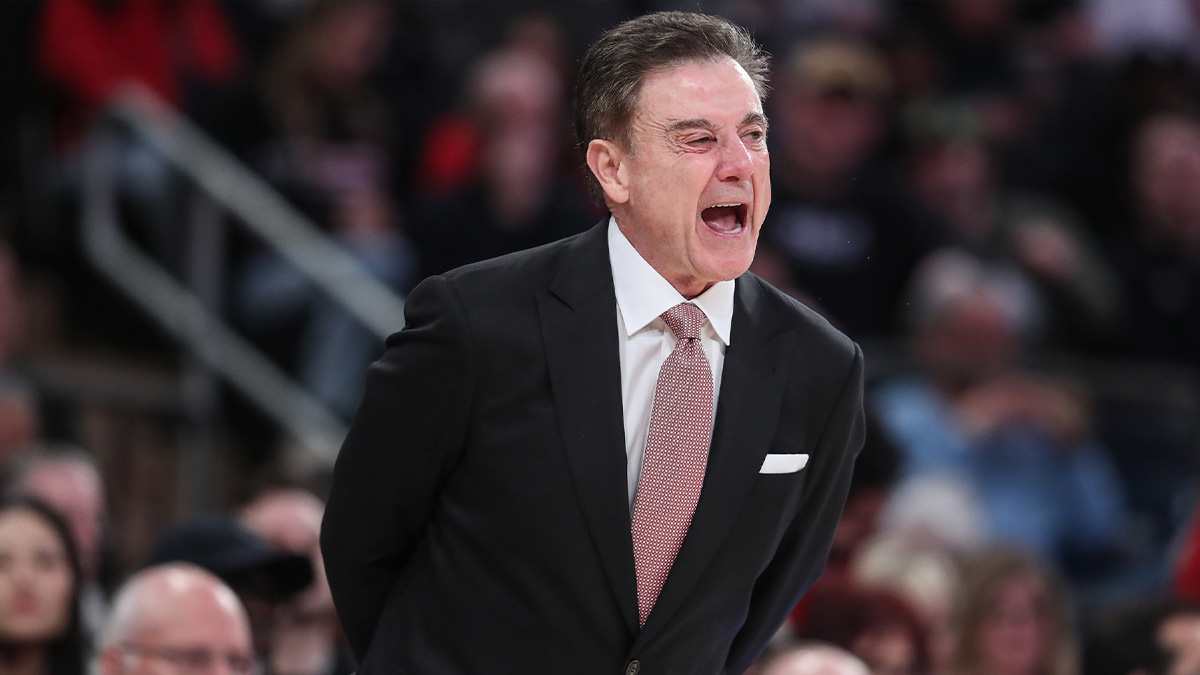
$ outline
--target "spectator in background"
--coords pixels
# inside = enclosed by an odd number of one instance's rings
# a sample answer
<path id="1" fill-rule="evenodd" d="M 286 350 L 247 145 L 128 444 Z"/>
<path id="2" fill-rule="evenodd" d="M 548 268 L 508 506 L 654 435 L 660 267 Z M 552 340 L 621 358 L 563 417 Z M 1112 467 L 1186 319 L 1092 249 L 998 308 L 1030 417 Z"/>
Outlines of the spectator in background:
<path id="1" fill-rule="evenodd" d="M 889 590 L 904 598 L 918 615 L 928 634 L 928 650 L 932 673 L 943 673 L 951 650 L 952 636 L 951 608 L 964 561 L 980 549 L 985 539 L 986 526 L 982 510 L 970 486 L 952 476 L 935 475 L 907 481 L 893 493 L 879 520 L 878 533 L 861 546 L 850 575 L 857 584 Z"/>
<path id="2" fill-rule="evenodd" d="M 441 197 L 461 189 L 480 175 L 485 130 L 496 121 L 490 119 L 490 114 L 505 111 L 489 110 L 493 103 L 483 99 L 478 86 L 469 80 L 476 75 L 469 72 L 461 106 L 444 113 L 425 131 L 415 188 L 420 194 Z M 554 73 L 547 79 L 525 83 L 520 86 L 551 90 L 562 87 L 574 71 L 567 37 L 561 25 L 553 17 L 530 13 L 514 19 L 507 27 L 504 40 L 496 51 L 508 54 L 524 54 L 534 59 L 540 67 L 549 67 Z M 539 95 L 531 100 L 518 100 L 507 105 L 519 109 L 523 106 L 554 105 L 554 101 Z M 562 97 L 564 92 L 558 91 L 557 96 Z M 474 70 L 482 69 L 478 63 Z"/>
<path id="3" fill-rule="evenodd" d="M 1149 117 L 1138 129 L 1134 137 L 1128 180 L 1134 203 L 1131 221 L 1124 231 L 1114 236 L 1108 250 L 1131 299 L 1131 314 L 1126 324 L 1124 344 L 1127 354 L 1149 359 L 1166 359 L 1200 367 L 1200 120 L 1196 116 L 1166 113 Z"/>
<path id="4" fill-rule="evenodd" d="M 485 55 L 476 63 L 466 85 L 471 121 L 478 138 L 478 169 L 472 179 L 423 204 L 414 219 L 413 232 L 419 246 L 425 274 L 437 274 L 465 264 L 548 243 L 579 232 L 595 222 L 600 215 L 589 206 L 575 159 L 570 151 L 565 80 L 558 64 L 543 52 L 513 44 Z"/>
<path id="5" fill-rule="evenodd" d="M 1004 183 L 998 160 L 987 145 L 980 115 L 964 103 L 941 102 L 911 109 L 909 119 L 909 171 L 914 193 L 929 212 L 936 215 L 946 240 L 996 265 L 1007 267 L 1028 278 L 1030 298 L 1026 301 L 1037 308 L 1036 332 L 1043 342 L 1070 348 L 1111 344 L 1121 317 L 1122 303 L 1116 278 L 1095 246 L 1090 243 L 1082 223 L 1065 205 L 1044 194 L 1016 190 Z"/>
<path id="6" fill-rule="evenodd" d="M 899 295 L 912 269 L 932 245 L 912 203 L 895 188 L 896 182 L 876 161 L 876 152 L 887 128 L 891 80 L 884 57 L 867 44 L 847 37 L 828 36 L 801 43 L 779 66 L 772 113 L 773 169 L 773 202 L 753 271 L 813 304 L 853 337 L 887 334 L 894 329 Z"/>
<path id="7" fill-rule="evenodd" d="M 230 83 L 240 67 L 240 54 L 220 3 L 215 0 L 67 0 L 42 3 L 36 57 L 56 117 L 54 145 L 61 159 L 56 169 L 62 193 L 71 199 L 81 183 L 80 141 L 115 95 L 129 85 L 139 85 L 186 114 L 201 113 L 215 102 L 222 87 Z M 132 134 L 119 142 L 116 183 L 132 208 L 129 213 L 151 251 L 173 270 L 182 268 L 184 245 L 174 202 L 175 176 L 166 161 L 143 140 Z"/>
<path id="8" fill-rule="evenodd" d="M 106 610 L 105 594 L 100 579 L 105 534 L 106 506 L 104 485 L 94 458 L 82 449 L 71 445 L 30 447 L 7 468 L 7 494 L 37 499 L 55 509 L 68 522 L 81 565 L 80 590 L 83 628 L 89 637 L 97 632 Z"/>
<path id="9" fill-rule="evenodd" d="M 280 618 L 280 609 L 313 582 L 313 568 L 307 556 L 271 550 L 263 539 L 230 516 L 210 516 L 196 519 L 179 524 L 165 532 L 158 540 L 147 565 L 154 565 L 171 562 L 184 562 L 199 566 L 216 575 L 236 593 L 248 615 L 254 640 L 255 652 L 265 664 L 273 650 L 273 644 Z"/>
<path id="10" fill-rule="evenodd" d="M 81 582 L 79 559 L 67 524 L 55 511 L 37 501 L 19 498 L 0 501 L 0 671 L 8 675 L 83 675 L 85 646 L 80 627 L 78 590 Z"/>
<path id="11" fill-rule="evenodd" d="M 1136 600 L 1111 609 L 1096 622 L 1089 634 L 1085 672 L 1089 675 L 1189 675 L 1200 671 L 1200 605 L 1194 601 L 1167 597 L 1150 597 Z"/>
<path id="12" fill-rule="evenodd" d="M 253 675 L 259 671 L 253 648 L 248 618 L 236 595 L 219 578 L 200 568 L 185 564 L 170 564 L 152 567 L 137 573 L 120 590 L 99 645 L 95 662 L 97 675 L 141 675 L 227 672 L 233 675 Z"/>
<path id="13" fill-rule="evenodd" d="M 394 13 L 391 4 L 358 0 L 316 0 L 305 7 L 255 80 L 235 93 L 210 124 L 214 135 L 351 253 L 381 282 L 403 294 L 417 279 L 416 256 L 401 227 L 402 217 L 396 198 L 394 155 L 397 130 L 392 127 L 384 96 L 374 79 L 381 64 Z M 361 381 L 353 376 L 380 354 L 380 341 L 276 253 L 251 248 L 238 268 L 233 290 L 233 316 L 266 351 L 298 375 L 300 381 L 344 418 L 350 419 L 361 395 Z"/>
<path id="14" fill-rule="evenodd" d="M 859 586 L 849 583 L 823 585 L 810 591 L 807 611 L 802 621 L 792 625 L 795 637 L 826 642 L 848 650 L 867 664 L 872 675 L 924 675 L 929 667 L 927 631 L 915 611 L 902 597 L 888 590 Z"/>
<path id="15" fill-rule="evenodd" d="M 953 613 L 953 625 L 956 632 L 948 671 L 949 675 L 1080 675 L 1080 653 L 1067 593 L 1055 575 L 1040 561 L 1023 553 L 997 550 L 982 553 L 966 565 L 956 597 Z"/>
<path id="16" fill-rule="evenodd" d="M 272 673 L 295 675 L 320 675 L 350 673 L 353 661 L 344 641 L 325 574 L 323 559 L 319 547 L 320 526 L 325 504 L 310 493 L 299 489 L 275 488 L 262 491 L 241 509 L 240 518 L 245 525 L 264 539 L 274 550 L 308 556 L 313 568 L 313 582 L 296 597 L 280 607 L 268 662 L 269 669 Z"/>
<path id="17" fill-rule="evenodd" d="M 1018 367 L 1025 321 L 1019 278 L 987 266 L 965 252 L 948 250 L 932 256 L 917 274 L 910 295 L 912 331 L 911 346 L 919 373 L 894 377 L 876 387 L 870 396 L 883 424 L 904 454 L 904 481 L 944 474 L 962 482 L 982 506 L 990 537 L 1029 549 L 1057 561 L 1114 550 L 1125 510 L 1123 487 L 1107 453 L 1094 439 L 1088 407 L 1078 391 L 1056 379 L 1024 372 Z"/>
<path id="18" fill-rule="evenodd" d="M 43 4 L 36 55 L 40 69 L 59 97 L 61 122 L 59 130 L 60 147 L 70 147 L 120 88 L 133 82 L 145 86 L 174 107 L 190 111 L 189 96 L 199 86 L 227 83 L 239 68 L 239 51 L 223 13 L 222 3 L 211 0 L 120 0 L 113 2 L 97 0 L 59 0 Z"/>
<path id="19" fill-rule="evenodd" d="M 880 675 L 870 671 L 862 661 L 847 651 L 832 645 L 813 642 L 789 646 L 763 659 L 761 664 L 752 671 L 756 675 Z"/>

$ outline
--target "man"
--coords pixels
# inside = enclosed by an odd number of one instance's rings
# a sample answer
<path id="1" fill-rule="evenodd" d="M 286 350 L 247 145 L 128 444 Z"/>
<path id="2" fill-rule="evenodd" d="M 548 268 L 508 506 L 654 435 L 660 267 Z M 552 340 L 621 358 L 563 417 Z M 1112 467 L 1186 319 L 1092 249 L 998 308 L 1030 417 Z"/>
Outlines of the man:
<path id="1" fill-rule="evenodd" d="M 194 518 L 175 524 L 160 535 L 147 561 L 148 565 L 178 562 L 194 564 L 216 575 L 233 590 L 249 616 L 255 652 L 265 660 L 269 655 L 278 629 L 280 609 L 313 583 L 314 569 L 307 555 L 275 550 L 260 536 L 232 515 L 214 514 Z"/>
<path id="2" fill-rule="evenodd" d="M 591 48 L 582 65 L 575 112 L 588 163 L 613 217 L 587 232 L 547 246 L 459 269 L 424 281 L 408 298 L 406 328 L 390 338 L 388 351 L 369 373 L 365 397 L 338 459 L 321 535 L 334 601 L 364 675 L 379 673 L 740 673 L 747 668 L 824 564 L 862 437 L 861 354 L 856 346 L 807 309 L 745 272 L 771 197 L 762 102 L 766 61 L 745 31 L 714 17 L 672 12 L 644 16 L 611 29 Z"/>
<path id="3" fill-rule="evenodd" d="M 229 673 L 247 675 L 257 672 L 248 619 L 234 592 L 211 573 L 193 565 L 176 563 L 147 568 L 132 577 L 117 595 L 97 652 L 97 670 L 100 675 L 128 675 L 184 673 Z"/>
<path id="4" fill-rule="evenodd" d="M 341 646 L 341 632 L 326 578 L 318 541 L 324 503 L 312 494 L 302 489 L 282 487 L 269 487 L 257 493 L 252 500 L 240 509 L 239 517 L 242 523 L 257 534 L 275 550 L 307 556 L 311 563 L 313 574 L 312 583 L 291 600 L 281 606 L 276 614 L 268 661 L 269 670 L 276 673 L 308 673 L 314 675 L 333 672 L 349 672 L 354 669 L 349 655 Z"/>

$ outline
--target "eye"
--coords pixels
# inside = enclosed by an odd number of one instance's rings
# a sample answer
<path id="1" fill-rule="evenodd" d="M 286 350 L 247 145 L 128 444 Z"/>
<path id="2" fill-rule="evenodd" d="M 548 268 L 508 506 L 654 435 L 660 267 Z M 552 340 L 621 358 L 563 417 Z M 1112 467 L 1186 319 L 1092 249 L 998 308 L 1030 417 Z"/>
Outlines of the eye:
<path id="1" fill-rule="evenodd" d="M 705 135 L 688 139 L 686 142 L 688 146 L 701 147 L 715 143 L 716 139 L 712 136 Z"/>
<path id="2" fill-rule="evenodd" d="M 767 135 L 765 129 L 758 128 L 756 129 L 750 129 L 743 134 L 745 138 L 749 139 L 752 143 L 761 143 L 765 141 Z"/>

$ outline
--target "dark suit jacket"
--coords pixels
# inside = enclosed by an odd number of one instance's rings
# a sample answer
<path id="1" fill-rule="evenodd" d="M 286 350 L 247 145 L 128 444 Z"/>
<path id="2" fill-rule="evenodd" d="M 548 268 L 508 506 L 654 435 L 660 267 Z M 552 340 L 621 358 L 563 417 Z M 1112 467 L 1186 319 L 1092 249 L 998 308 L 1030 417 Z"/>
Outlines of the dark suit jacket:
<path id="1" fill-rule="evenodd" d="M 638 669 L 642 675 L 741 674 L 823 568 L 863 436 L 861 351 L 820 317 L 749 273 L 737 280 L 735 306 L 705 480 L 691 527 L 646 626 L 639 630 L 627 487 L 615 298 L 607 248 L 605 223 L 578 236 L 427 279 L 408 297 L 405 328 L 389 338 L 387 352 L 369 371 L 365 397 L 339 456 L 322 531 L 322 546 L 333 596 L 362 673 L 611 675 Z M 790 474 L 759 474 L 767 453 L 809 453 L 805 469 Z"/>

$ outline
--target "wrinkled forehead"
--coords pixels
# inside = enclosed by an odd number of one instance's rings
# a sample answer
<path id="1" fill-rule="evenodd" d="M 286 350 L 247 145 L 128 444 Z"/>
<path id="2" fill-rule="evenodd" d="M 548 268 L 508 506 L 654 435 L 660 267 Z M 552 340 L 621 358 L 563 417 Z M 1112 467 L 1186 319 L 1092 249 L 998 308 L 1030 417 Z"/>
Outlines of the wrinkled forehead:
<path id="1" fill-rule="evenodd" d="M 631 116 L 633 126 L 650 123 L 666 124 L 682 120 L 706 120 L 714 124 L 738 122 L 749 116 L 763 116 L 762 99 L 749 75 L 737 62 L 727 56 L 717 59 L 695 60 L 684 61 L 649 71 L 640 83 Z"/>

